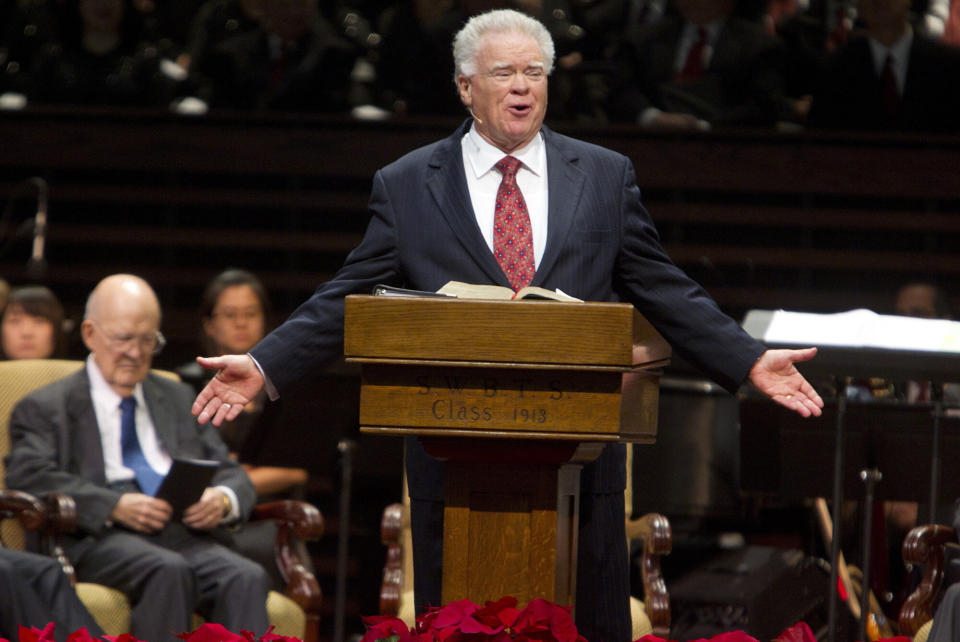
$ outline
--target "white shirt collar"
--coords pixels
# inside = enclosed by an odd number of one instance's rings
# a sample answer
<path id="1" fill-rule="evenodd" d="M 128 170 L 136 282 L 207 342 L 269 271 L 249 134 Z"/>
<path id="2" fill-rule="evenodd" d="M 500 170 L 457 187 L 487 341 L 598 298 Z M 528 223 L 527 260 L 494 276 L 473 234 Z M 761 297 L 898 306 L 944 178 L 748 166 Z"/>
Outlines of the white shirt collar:
<path id="1" fill-rule="evenodd" d="M 464 138 L 464 149 L 474 175 L 477 179 L 493 169 L 495 165 L 507 155 L 502 151 L 487 141 L 476 131 L 475 124 L 472 124 L 470 129 Z M 541 153 L 544 144 L 542 134 L 538 132 L 536 136 L 524 147 L 510 154 L 521 162 L 523 166 L 538 176 L 543 176 L 545 171 L 543 164 L 546 155 Z"/>
<path id="2" fill-rule="evenodd" d="M 713 46 L 718 38 L 721 31 L 726 21 L 726 18 L 718 18 L 717 20 L 701 25 L 690 22 L 685 22 L 684 27 L 684 34 L 693 44 L 698 38 L 698 32 L 701 27 L 706 31 L 707 37 L 707 44 Z"/>
<path id="3" fill-rule="evenodd" d="M 92 353 L 89 353 L 86 363 L 92 398 L 95 402 L 102 403 L 111 407 L 119 407 L 122 397 L 114 390 L 110 386 L 106 381 L 96 362 Z M 142 408 L 146 408 L 145 401 L 142 389 L 142 383 L 138 382 L 135 387 L 132 395 L 136 400 L 138 407 Z"/>
<path id="4" fill-rule="evenodd" d="M 886 59 L 888 54 L 892 55 L 898 70 L 898 77 L 901 71 L 905 72 L 909 52 L 914 35 L 912 27 L 908 24 L 904 34 L 889 48 L 873 38 L 868 38 L 875 66 L 875 70 L 878 75 L 882 74 Z"/>

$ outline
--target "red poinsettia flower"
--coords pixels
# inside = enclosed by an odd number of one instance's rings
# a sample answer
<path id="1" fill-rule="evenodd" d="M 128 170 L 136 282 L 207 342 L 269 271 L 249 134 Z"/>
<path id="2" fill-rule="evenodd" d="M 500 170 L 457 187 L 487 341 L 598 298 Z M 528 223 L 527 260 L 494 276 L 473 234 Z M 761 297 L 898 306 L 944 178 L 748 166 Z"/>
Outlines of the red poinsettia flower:
<path id="1" fill-rule="evenodd" d="M 110 636 L 106 635 L 102 636 L 102 637 L 109 642 L 140 642 L 136 637 L 129 633 L 125 633 L 117 636 Z"/>
<path id="2" fill-rule="evenodd" d="M 740 631 L 728 632 L 717 635 L 709 639 L 702 639 L 690 642 L 759 642 L 756 638 L 749 636 L 742 630 Z"/>
<path id="3" fill-rule="evenodd" d="M 55 642 L 54 633 L 54 623 L 50 622 L 42 630 L 35 627 L 28 628 L 21 625 L 20 624 L 18 634 L 20 642 Z"/>
<path id="4" fill-rule="evenodd" d="M 816 642 L 816 639 L 810 627 L 804 622 L 798 622 L 780 633 L 772 642 Z"/>
<path id="5" fill-rule="evenodd" d="M 394 636 L 407 637 L 411 634 L 404 621 L 394 616 L 384 616 L 371 616 L 361 618 L 368 629 L 360 642 L 374 642 L 377 640 L 386 639 Z"/>
<path id="6" fill-rule="evenodd" d="M 97 642 L 97 638 L 92 638 L 86 627 L 83 627 L 71 633 L 67 636 L 67 642 Z"/>
<path id="7" fill-rule="evenodd" d="M 516 598 L 510 596 L 506 596 L 495 602 L 487 601 L 484 607 L 474 612 L 472 617 L 478 621 L 494 629 L 501 627 L 512 627 L 515 623 L 520 611 L 516 608 L 517 604 Z"/>
<path id="8" fill-rule="evenodd" d="M 520 642 L 528 640 L 542 642 L 554 641 L 559 642 L 587 642 L 584 638 L 578 634 L 568 607 L 560 606 L 541 598 L 537 598 L 529 603 L 518 615 L 513 628 L 514 639 Z"/>
<path id="9" fill-rule="evenodd" d="M 217 623 L 204 623 L 194 631 L 190 632 L 183 632 L 175 636 L 187 642 L 255 642 L 256 639 L 254 635 L 245 631 L 241 634 L 232 633 L 222 625 Z M 119 640 L 116 642 L 123 642 Z"/>
<path id="10" fill-rule="evenodd" d="M 267 630 L 264 635 L 259 638 L 259 642 L 301 642 L 299 638 L 288 636 L 284 636 L 272 633 L 272 632 L 275 627 L 272 624 Z M 248 631 L 242 631 L 245 635 L 249 633 Z"/>

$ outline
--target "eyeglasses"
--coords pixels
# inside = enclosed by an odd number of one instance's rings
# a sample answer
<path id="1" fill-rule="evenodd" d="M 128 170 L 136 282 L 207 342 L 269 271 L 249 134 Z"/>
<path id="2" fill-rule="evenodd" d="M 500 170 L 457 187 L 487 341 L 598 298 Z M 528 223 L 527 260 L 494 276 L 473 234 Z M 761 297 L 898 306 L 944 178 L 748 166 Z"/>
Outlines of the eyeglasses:
<path id="1" fill-rule="evenodd" d="M 542 67 L 528 67 L 524 69 L 512 69 L 503 67 L 495 69 L 486 73 L 486 75 L 498 84 L 509 84 L 517 74 L 521 74 L 530 82 L 535 83 L 540 82 L 546 79 L 546 73 Z"/>
<path id="2" fill-rule="evenodd" d="M 165 346 L 167 341 L 161 332 L 157 331 L 150 335 L 141 335 L 139 336 L 130 334 L 112 335 L 103 329 L 99 324 L 92 322 L 95 327 L 99 330 L 110 345 L 111 349 L 121 352 L 126 352 L 133 348 L 135 344 L 145 353 L 157 354 L 161 352 Z"/>
<path id="3" fill-rule="evenodd" d="M 232 323 L 240 321 L 251 322 L 263 315 L 258 307 L 242 309 L 228 308 L 222 311 L 212 313 L 211 317 L 215 318 L 219 317 L 227 320 Z"/>

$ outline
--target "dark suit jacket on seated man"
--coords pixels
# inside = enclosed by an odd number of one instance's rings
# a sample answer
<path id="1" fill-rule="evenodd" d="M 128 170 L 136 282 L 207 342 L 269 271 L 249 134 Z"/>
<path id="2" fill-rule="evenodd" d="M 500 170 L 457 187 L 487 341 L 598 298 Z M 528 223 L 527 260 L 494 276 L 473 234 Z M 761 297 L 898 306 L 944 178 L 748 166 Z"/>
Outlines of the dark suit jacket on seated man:
<path id="1" fill-rule="evenodd" d="M 261 566 L 216 543 L 209 532 L 225 521 L 245 519 L 254 504 L 255 493 L 248 477 L 230 457 L 216 430 L 200 427 L 189 412 L 192 395 L 190 387 L 149 372 L 153 353 L 161 343 L 159 302 L 147 282 L 130 275 L 114 275 L 103 280 L 89 297 L 81 332 L 90 352 L 85 369 L 32 393 L 18 404 L 11 415 L 11 451 L 7 461 L 7 485 L 39 495 L 54 491 L 70 494 L 77 503 L 79 531 L 64 541 L 79 580 L 107 585 L 123 591 L 133 603 L 131 631 L 137 638 L 155 642 L 190 629 L 190 616 L 195 611 L 235 631 L 246 629 L 262 634 L 267 628 L 266 606 L 267 578 Z M 151 496 L 174 456 L 218 460 L 220 467 L 199 501 L 186 509 L 180 523 L 171 522 L 172 510 L 168 502 Z"/>
<path id="2" fill-rule="evenodd" d="M 200 364 L 219 371 L 198 397 L 193 409 L 200 422 L 232 420 L 263 386 L 281 395 L 303 377 L 334 359 L 342 352 L 345 294 L 370 292 L 375 283 L 384 283 L 434 291 L 450 280 L 518 287 L 530 283 L 594 301 L 628 300 L 647 316 L 680 353 L 733 391 L 748 376 L 767 395 L 804 415 L 819 414 L 823 402 L 792 364 L 812 357 L 815 351 L 766 351 L 720 311 L 706 293 L 670 262 L 642 205 L 631 162 L 620 154 L 557 134 L 542 125 L 546 108 L 547 80 L 555 56 L 552 41 L 542 24 L 520 13 L 504 9 L 473 17 L 454 40 L 458 95 L 473 116 L 448 138 L 414 151 L 376 173 L 370 202 L 371 220 L 365 236 L 333 280 L 325 284 L 282 325 L 251 350 L 250 354 L 200 359 Z M 576 611 L 578 631 L 592 642 L 627 642 L 630 638 L 628 563 L 624 523 L 625 447 L 612 444 L 582 472 Z M 442 539 L 442 465 L 425 454 L 417 440 L 407 441 L 406 467 L 412 504 L 416 609 L 440 604 L 440 567 Z M 510 255 L 502 239 L 510 233 L 521 250 L 502 267 L 496 255 Z M 506 209 L 530 224 L 514 226 L 494 213 Z M 519 160 L 515 186 L 508 183 Z M 521 330 L 535 336 L 536 328 Z"/>

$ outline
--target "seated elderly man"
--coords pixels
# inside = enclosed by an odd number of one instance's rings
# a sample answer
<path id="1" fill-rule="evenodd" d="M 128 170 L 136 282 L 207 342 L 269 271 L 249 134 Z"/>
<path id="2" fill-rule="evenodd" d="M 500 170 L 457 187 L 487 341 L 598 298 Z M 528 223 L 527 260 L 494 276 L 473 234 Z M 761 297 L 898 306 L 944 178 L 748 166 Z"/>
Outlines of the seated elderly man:
<path id="1" fill-rule="evenodd" d="M 84 370 L 32 393 L 14 408 L 10 422 L 12 446 L 7 462 L 7 485 L 39 495 L 54 491 L 67 493 L 77 501 L 79 531 L 66 539 L 66 550 L 81 581 L 100 583 L 122 591 L 132 600 L 131 631 L 136 638 L 157 642 L 189 628 L 193 611 L 232 630 L 262 633 L 267 629 L 266 601 L 268 581 L 262 567 L 215 542 L 212 531 L 224 523 L 245 519 L 254 504 L 255 494 L 249 478 L 230 457 L 216 430 L 199 426 L 190 413 L 192 392 L 187 386 L 150 373 L 152 357 L 162 345 L 159 301 L 150 286 L 137 276 L 118 274 L 103 279 L 88 297 L 81 336 L 90 351 Z M 221 463 L 203 497 L 184 511 L 181 522 L 173 521 L 171 504 L 153 496 L 175 457 L 207 459 Z"/>

